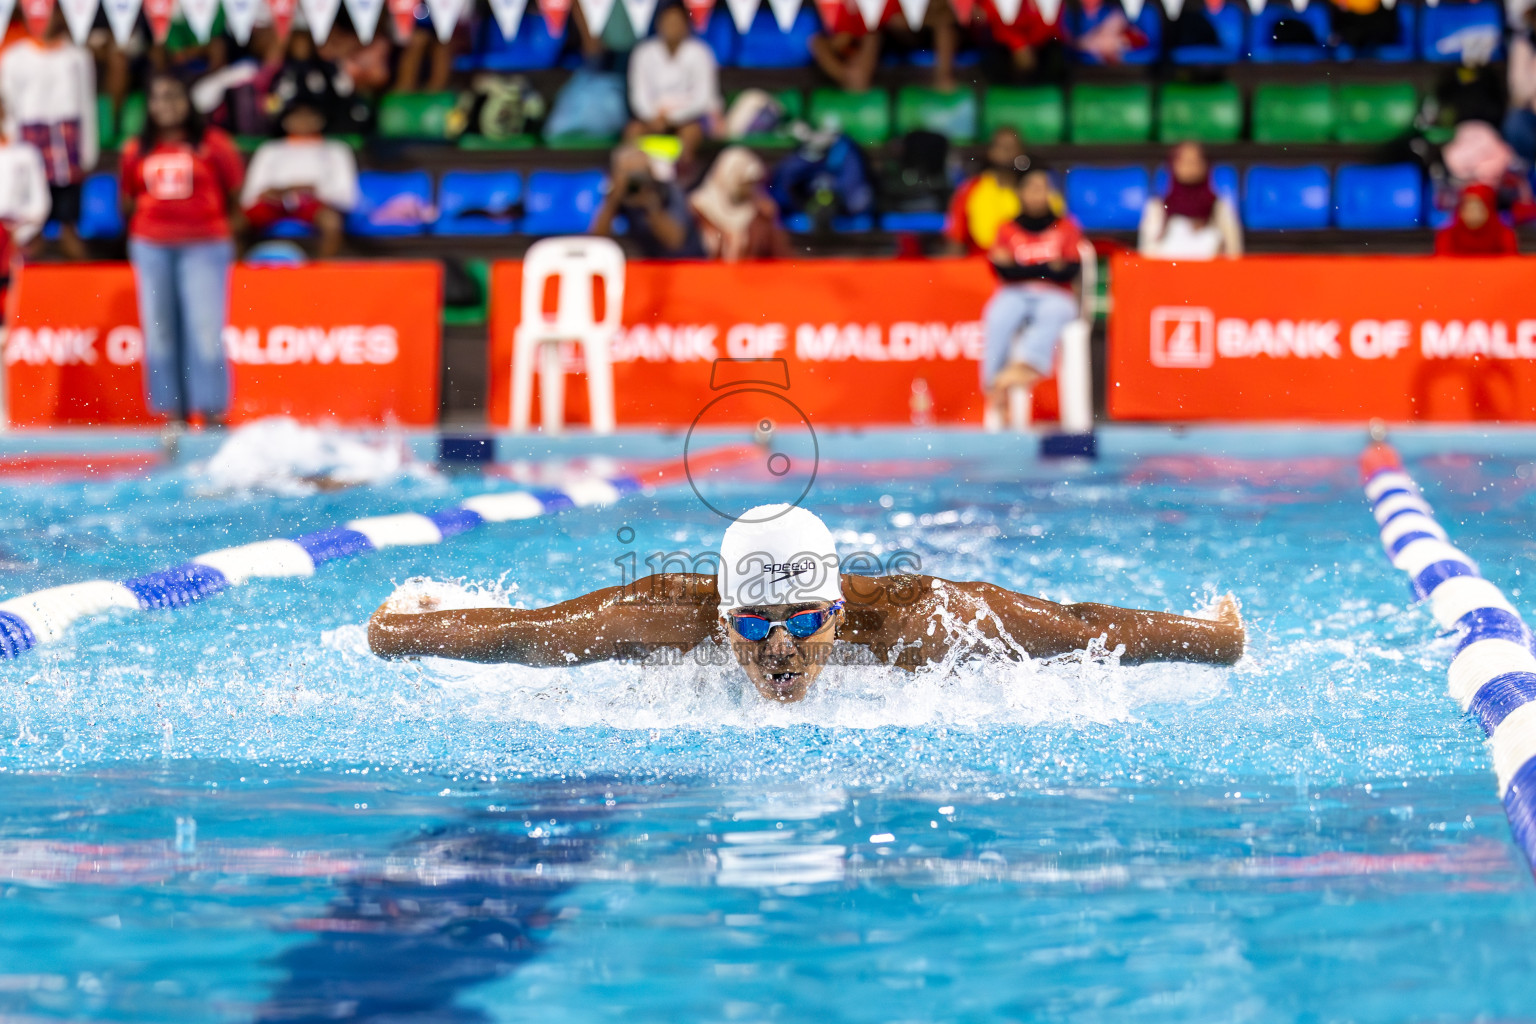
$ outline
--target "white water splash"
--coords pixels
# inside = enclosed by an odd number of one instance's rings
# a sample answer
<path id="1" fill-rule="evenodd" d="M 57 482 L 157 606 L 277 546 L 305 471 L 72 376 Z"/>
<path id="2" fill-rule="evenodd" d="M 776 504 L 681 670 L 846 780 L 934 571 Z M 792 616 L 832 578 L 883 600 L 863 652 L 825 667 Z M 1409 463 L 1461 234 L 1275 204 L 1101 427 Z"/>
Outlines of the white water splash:
<path id="1" fill-rule="evenodd" d="M 412 462 L 402 439 L 393 435 L 375 443 L 331 429 L 306 426 L 286 416 L 258 420 L 232 431 L 213 457 L 193 470 L 200 483 L 212 492 L 263 490 L 289 495 L 311 494 L 320 489 L 381 482 L 408 472 L 423 472 L 426 468 Z"/>

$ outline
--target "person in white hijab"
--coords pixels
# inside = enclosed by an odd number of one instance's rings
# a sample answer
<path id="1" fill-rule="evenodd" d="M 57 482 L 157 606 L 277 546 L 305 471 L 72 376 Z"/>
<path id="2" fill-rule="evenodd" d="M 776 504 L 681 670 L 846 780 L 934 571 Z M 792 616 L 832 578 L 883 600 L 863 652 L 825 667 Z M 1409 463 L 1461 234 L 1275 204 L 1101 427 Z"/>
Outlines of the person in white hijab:
<path id="1" fill-rule="evenodd" d="M 705 249 L 709 256 L 729 262 L 787 256 L 789 251 L 788 239 L 779 221 L 779 210 L 762 185 L 767 173 L 764 164 L 751 150 L 743 146 L 731 146 L 720 152 L 701 185 L 690 195 L 690 204 L 700 221 Z"/>
<path id="2" fill-rule="evenodd" d="M 1044 658 L 1086 649 L 1096 639 L 1121 652 L 1122 662 L 1169 661 L 1232 664 L 1244 653 L 1245 632 L 1237 604 L 1230 594 L 1217 603 L 1213 620 L 1085 603 L 1061 605 L 983 582 L 955 582 L 916 573 L 871 577 L 842 572 L 833 534 L 815 514 L 795 506 L 778 504 L 750 508 L 729 527 L 721 541 L 717 574 L 658 573 L 627 586 L 610 587 L 546 608 L 439 609 L 437 600 L 409 590 L 390 598 L 371 617 L 368 633 L 371 650 L 383 657 L 430 656 L 553 667 L 648 657 L 663 651 L 685 653 L 711 640 L 727 645 L 761 697 L 782 702 L 802 701 L 827 662 L 842 659 L 847 648 L 859 648 L 874 661 L 911 670 L 941 661 L 958 649 L 965 657 Z"/>

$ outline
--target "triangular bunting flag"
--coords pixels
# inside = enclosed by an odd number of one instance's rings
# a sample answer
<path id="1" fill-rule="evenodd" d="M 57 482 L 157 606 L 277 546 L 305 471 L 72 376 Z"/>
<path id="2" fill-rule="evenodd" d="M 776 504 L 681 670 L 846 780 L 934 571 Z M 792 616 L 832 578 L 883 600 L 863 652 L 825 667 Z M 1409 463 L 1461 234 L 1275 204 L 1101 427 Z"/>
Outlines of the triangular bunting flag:
<path id="1" fill-rule="evenodd" d="M 579 0 L 588 31 L 592 36 L 601 36 L 605 30 L 615 5 L 615 0 Z"/>
<path id="2" fill-rule="evenodd" d="M 286 40 L 291 32 L 296 6 L 296 0 L 268 0 L 268 5 L 271 15 L 273 28 L 279 39 Z M 146 0 L 147 5 L 151 0 Z"/>
<path id="3" fill-rule="evenodd" d="M 365 45 L 370 44 L 374 37 L 384 4 L 383 0 L 345 0 L 345 5 L 354 29 L 360 41 Z"/>
<path id="4" fill-rule="evenodd" d="M 466 5 L 465 0 L 427 0 L 429 13 L 432 24 L 439 41 L 445 44 L 451 39 L 455 28 Z"/>
<path id="5" fill-rule="evenodd" d="M 88 38 L 98 5 L 96 0 L 59 0 L 70 35 L 76 44 L 83 46 Z"/>
<path id="6" fill-rule="evenodd" d="M 21 0 L 23 17 L 29 31 L 34 37 L 41 38 L 46 33 L 54 8 L 54 0 Z"/>
<path id="7" fill-rule="evenodd" d="M 802 0 L 768 0 L 768 4 L 773 15 L 776 24 L 782 32 L 788 32 L 794 24 L 801 10 Z"/>
<path id="8" fill-rule="evenodd" d="M 1175 21 L 1180 17 L 1184 4 L 1184 0 L 1163 0 L 1163 7 L 1167 17 L 1171 21 Z"/>
<path id="9" fill-rule="evenodd" d="M 994 0 L 994 6 L 998 16 L 1003 23 L 1011 25 L 1016 21 L 1022 6 L 1022 0 Z M 1048 24 L 1053 22 L 1061 4 L 1061 0 L 1037 0 L 1037 7 L 1043 20 Z"/>
<path id="10" fill-rule="evenodd" d="M 102 5 L 114 38 L 119 46 L 127 46 L 134 30 L 140 9 L 140 0 L 102 0 Z"/>
<path id="11" fill-rule="evenodd" d="M 1396 0 L 1382 0 L 1382 7 L 1390 10 L 1395 8 Z"/>
<path id="12" fill-rule="evenodd" d="M 226 19 L 226 26 L 231 36 L 242 46 L 246 45 L 249 41 L 257 12 L 258 0 L 223 0 L 222 4 Z M 104 3 L 111 4 L 115 0 L 103 0 Z"/>
<path id="13" fill-rule="evenodd" d="M 975 10 L 975 0 L 951 0 L 951 5 L 958 23 L 963 28 L 970 24 Z"/>
<path id="14" fill-rule="evenodd" d="M 886 7 L 886 0 L 854 0 L 867 30 L 874 31 L 879 27 Z"/>
<path id="15" fill-rule="evenodd" d="M 309 30 L 316 44 L 321 45 L 327 40 L 339 10 L 341 0 L 302 0 L 302 7 Z M 182 0 L 184 10 L 189 3 L 197 0 Z"/>
<path id="16" fill-rule="evenodd" d="M 1250 10 L 1251 14 L 1257 15 L 1267 4 L 1267 0 L 1247 0 L 1247 4 Z"/>
<path id="17" fill-rule="evenodd" d="M 563 35 L 568 17 L 571 8 L 572 0 L 539 0 L 540 11 L 544 18 L 550 35 L 557 38 Z"/>
<path id="18" fill-rule="evenodd" d="M 915 32 L 920 30 L 926 17 L 929 0 L 899 0 L 899 5 L 903 15 L 910 28 Z"/>
<path id="19" fill-rule="evenodd" d="M 527 0 L 490 0 L 490 7 L 503 38 L 510 41 L 517 36 L 526 10 Z"/>
<path id="20" fill-rule="evenodd" d="M 748 31 L 760 6 L 760 0 L 726 0 L 727 7 L 738 33 L 744 33 Z"/>
<path id="21" fill-rule="evenodd" d="M 168 35 L 174 7 L 174 0 L 143 0 L 143 12 L 150 28 L 152 39 L 157 43 L 163 43 Z"/>
<path id="22" fill-rule="evenodd" d="M 837 23 L 844 8 L 844 0 L 814 0 L 823 27 L 829 30 Z"/>
<path id="23" fill-rule="evenodd" d="M 1121 0 L 1122 9 L 1127 19 L 1132 22 L 1135 22 L 1142 12 L 1145 5 L 1145 0 Z"/>
<path id="24" fill-rule="evenodd" d="M 691 19 L 695 31 L 699 33 L 706 31 L 715 5 L 715 0 L 685 0 L 685 4 Z"/>
<path id="25" fill-rule="evenodd" d="M 0 0 L 0 29 L 8 27 L 13 16 L 16 4 L 16 0 Z"/>
<path id="26" fill-rule="evenodd" d="M 636 37 L 643 38 L 650 34 L 651 25 L 657 4 L 657 0 L 622 0 L 624 8 Z M 601 29 L 592 29 L 588 29 L 597 34 Z"/>
<path id="27" fill-rule="evenodd" d="M 213 24 L 217 15 L 219 4 L 218 0 L 181 0 L 182 12 L 190 28 L 198 42 L 206 44 L 211 37 Z"/>
<path id="28" fill-rule="evenodd" d="M 1292 5 L 1295 10 L 1299 12 L 1305 10 L 1308 4 L 1308 0 L 1292 0 Z"/>
<path id="29" fill-rule="evenodd" d="M 416 0 L 386 0 L 386 6 L 390 12 L 395 32 L 395 42 L 402 44 L 412 35 L 415 25 L 415 12 Z"/>

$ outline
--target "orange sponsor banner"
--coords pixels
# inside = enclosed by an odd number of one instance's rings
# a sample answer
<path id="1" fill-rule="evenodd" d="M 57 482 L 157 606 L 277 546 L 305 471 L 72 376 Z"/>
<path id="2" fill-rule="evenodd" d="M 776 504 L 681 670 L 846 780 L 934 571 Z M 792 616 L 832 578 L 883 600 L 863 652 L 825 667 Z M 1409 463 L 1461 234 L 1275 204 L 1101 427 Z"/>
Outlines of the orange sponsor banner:
<path id="1" fill-rule="evenodd" d="M 1119 255 L 1112 264 L 1108 366 L 1109 415 L 1118 420 L 1285 420 L 1358 421 L 1375 418 L 1399 421 L 1536 420 L 1536 259 L 1405 257 L 1248 257 L 1241 260 L 1178 264 Z"/>
<path id="2" fill-rule="evenodd" d="M 784 359 L 790 372 L 787 396 L 814 426 L 980 422 L 983 408 L 978 375 L 982 349 L 981 311 L 996 285 L 984 260 L 830 260 L 733 264 L 632 261 L 627 265 L 622 329 L 613 346 L 616 416 L 619 426 L 689 426 L 714 396 L 712 365 L 719 358 Z M 511 260 L 492 265 L 488 410 L 493 424 L 510 423 L 512 356 L 522 305 L 522 264 Z M 567 348 L 567 420 L 587 420 L 586 386 L 574 345 Z M 1037 390 L 1035 408 L 1042 419 L 1056 416 L 1055 386 L 1048 381 Z"/>
<path id="3" fill-rule="evenodd" d="M 231 283 L 229 322 L 223 340 L 233 386 L 229 416 L 231 423 L 272 415 L 289 415 L 306 421 L 363 424 L 433 425 L 438 416 L 441 290 L 441 268 L 434 262 L 317 264 L 298 268 L 234 268 Z M 12 426 L 147 424 L 161 422 L 145 405 L 143 346 L 131 269 L 127 264 L 28 265 L 17 279 L 4 351 L 8 411 Z"/>

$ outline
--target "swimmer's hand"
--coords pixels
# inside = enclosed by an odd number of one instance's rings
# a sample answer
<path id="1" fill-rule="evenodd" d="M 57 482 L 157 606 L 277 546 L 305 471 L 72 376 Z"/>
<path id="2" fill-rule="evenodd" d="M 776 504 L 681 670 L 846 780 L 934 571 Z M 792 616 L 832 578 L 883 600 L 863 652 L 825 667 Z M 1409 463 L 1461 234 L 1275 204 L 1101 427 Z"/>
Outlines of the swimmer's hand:
<path id="1" fill-rule="evenodd" d="M 1246 645 L 1246 631 L 1242 617 L 1240 602 L 1230 591 L 1218 598 L 1212 609 L 1214 620 L 1223 624 L 1234 630 L 1240 643 Z"/>

